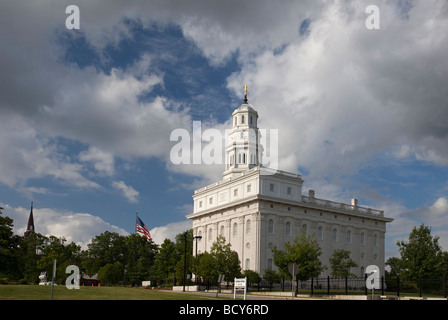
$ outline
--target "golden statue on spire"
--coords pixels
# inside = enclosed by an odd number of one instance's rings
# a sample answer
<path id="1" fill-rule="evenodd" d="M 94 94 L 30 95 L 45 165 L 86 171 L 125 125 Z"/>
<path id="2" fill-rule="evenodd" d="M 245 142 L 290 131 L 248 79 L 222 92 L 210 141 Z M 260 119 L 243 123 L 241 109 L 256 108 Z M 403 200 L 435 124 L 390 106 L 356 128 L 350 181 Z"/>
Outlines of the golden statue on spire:
<path id="1" fill-rule="evenodd" d="M 245 91 L 244 99 L 244 103 L 248 104 L 247 103 L 247 85 L 244 85 L 244 93 Z"/>

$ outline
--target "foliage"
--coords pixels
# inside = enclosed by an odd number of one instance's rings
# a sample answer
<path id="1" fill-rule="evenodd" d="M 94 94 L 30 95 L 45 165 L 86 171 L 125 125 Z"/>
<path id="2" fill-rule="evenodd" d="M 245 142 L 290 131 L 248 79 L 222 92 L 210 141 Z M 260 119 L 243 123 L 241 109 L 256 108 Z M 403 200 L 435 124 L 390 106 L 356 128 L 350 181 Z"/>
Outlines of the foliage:
<path id="1" fill-rule="evenodd" d="M 123 266 L 120 262 L 116 261 L 114 264 L 109 263 L 99 269 L 98 274 L 98 278 L 102 283 L 107 284 L 116 284 L 123 279 L 124 268 Z"/>
<path id="2" fill-rule="evenodd" d="M 282 277 L 280 273 L 275 271 L 271 269 L 267 269 L 264 273 L 264 278 L 269 284 L 270 289 L 274 283 L 279 283 Z"/>
<path id="3" fill-rule="evenodd" d="M 261 280 L 261 279 L 260 275 L 256 272 L 252 270 L 244 270 L 243 273 L 243 277 L 247 277 L 249 284 L 258 284 Z"/>
<path id="4" fill-rule="evenodd" d="M 292 277 L 288 269 L 289 265 L 294 262 L 298 265 L 298 270 L 297 279 L 301 281 L 306 281 L 312 277 L 316 277 L 326 268 L 319 259 L 319 256 L 323 253 L 317 242 L 312 235 L 307 236 L 303 234 L 296 237 L 293 244 L 289 242 L 285 243 L 285 250 L 280 250 L 275 247 L 272 251 L 275 265 L 278 267 L 282 275 L 286 278 L 291 279 Z"/>
<path id="5" fill-rule="evenodd" d="M 431 278 L 441 271 L 443 258 L 442 250 L 438 242 L 439 236 L 432 237 L 431 232 L 431 228 L 423 225 L 418 228 L 414 227 L 410 234 L 407 242 L 402 241 L 398 241 L 397 244 L 401 258 L 398 264 L 399 269 L 402 276 L 409 279 Z"/>
<path id="6" fill-rule="evenodd" d="M 210 253 L 206 252 L 198 255 L 195 270 L 196 268 L 196 273 L 199 277 L 216 281 L 219 275 L 224 275 L 226 280 L 231 280 L 241 275 L 241 271 L 240 262 L 236 253 L 232 251 L 230 243 L 226 243 L 225 237 L 220 235 L 215 242 L 211 245 Z"/>
<path id="7" fill-rule="evenodd" d="M 359 266 L 350 258 L 350 251 L 342 249 L 338 249 L 333 251 L 332 257 L 329 259 L 331 270 L 332 268 L 331 275 L 335 277 L 356 277 L 356 275 L 350 272 L 350 268 Z"/>

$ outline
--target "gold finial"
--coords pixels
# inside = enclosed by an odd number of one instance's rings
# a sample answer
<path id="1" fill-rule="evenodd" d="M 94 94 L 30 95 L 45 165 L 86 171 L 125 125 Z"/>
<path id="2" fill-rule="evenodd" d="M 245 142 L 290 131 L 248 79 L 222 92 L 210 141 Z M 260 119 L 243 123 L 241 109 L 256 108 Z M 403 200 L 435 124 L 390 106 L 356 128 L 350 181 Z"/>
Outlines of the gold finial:
<path id="1" fill-rule="evenodd" d="M 244 85 L 244 90 L 245 94 L 244 99 L 244 103 L 248 104 L 247 103 L 247 85 Z"/>

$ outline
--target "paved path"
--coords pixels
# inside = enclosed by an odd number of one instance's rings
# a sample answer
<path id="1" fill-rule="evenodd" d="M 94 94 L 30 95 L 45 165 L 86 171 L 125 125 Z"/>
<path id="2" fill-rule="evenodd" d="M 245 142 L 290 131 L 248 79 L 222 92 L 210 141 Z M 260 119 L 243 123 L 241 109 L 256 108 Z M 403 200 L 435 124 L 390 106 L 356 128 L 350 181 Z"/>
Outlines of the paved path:
<path id="1" fill-rule="evenodd" d="M 246 300 L 325 300 L 321 298 L 298 297 L 291 298 L 291 295 L 287 296 L 260 295 L 258 294 L 246 294 Z M 216 292 L 191 291 L 189 292 L 177 292 L 184 294 L 191 294 L 208 297 L 216 297 Z M 218 293 L 217 299 L 222 298 L 229 298 L 233 299 L 234 296 L 233 293 Z M 245 295 L 237 293 L 236 298 L 242 300 Z"/>

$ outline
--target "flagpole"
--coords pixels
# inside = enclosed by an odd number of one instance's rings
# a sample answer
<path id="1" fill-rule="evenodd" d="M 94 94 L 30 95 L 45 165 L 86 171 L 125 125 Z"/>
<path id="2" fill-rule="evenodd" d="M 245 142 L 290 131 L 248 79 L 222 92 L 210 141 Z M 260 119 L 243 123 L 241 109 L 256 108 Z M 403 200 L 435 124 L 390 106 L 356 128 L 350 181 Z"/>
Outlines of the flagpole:
<path id="1" fill-rule="evenodd" d="M 133 270 L 133 288 L 135 285 L 135 273 L 136 255 L 136 242 L 137 237 L 135 235 L 134 240 L 134 253 Z M 135 228 L 135 233 L 137 236 L 137 227 L 138 211 L 136 210 Z"/>

